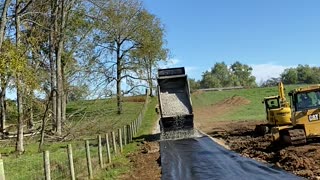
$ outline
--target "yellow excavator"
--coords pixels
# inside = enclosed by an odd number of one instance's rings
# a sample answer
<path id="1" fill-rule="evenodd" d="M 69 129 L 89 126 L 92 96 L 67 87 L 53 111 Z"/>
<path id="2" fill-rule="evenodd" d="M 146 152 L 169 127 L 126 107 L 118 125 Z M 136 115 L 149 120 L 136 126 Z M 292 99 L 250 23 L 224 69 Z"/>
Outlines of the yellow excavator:
<path id="1" fill-rule="evenodd" d="M 288 94 L 290 97 L 292 113 L 291 120 L 293 125 L 282 126 L 278 127 L 274 127 L 270 130 L 274 141 L 280 141 L 285 144 L 292 145 L 302 144 L 306 143 L 307 139 L 312 138 L 320 137 L 320 85 L 307 86 L 309 87 L 298 88 L 291 91 Z"/>
<path id="2" fill-rule="evenodd" d="M 289 102 L 286 99 L 284 90 L 284 86 L 282 82 L 278 82 L 278 96 L 269 96 L 264 98 L 262 102 L 263 103 L 265 104 L 266 117 L 267 123 L 265 124 L 256 125 L 255 132 L 257 135 L 264 135 L 270 132 L 271 128 L 277 126 L 291 125 L 291 119 L 290 121 L 291 116 L 291 110 Z"/>

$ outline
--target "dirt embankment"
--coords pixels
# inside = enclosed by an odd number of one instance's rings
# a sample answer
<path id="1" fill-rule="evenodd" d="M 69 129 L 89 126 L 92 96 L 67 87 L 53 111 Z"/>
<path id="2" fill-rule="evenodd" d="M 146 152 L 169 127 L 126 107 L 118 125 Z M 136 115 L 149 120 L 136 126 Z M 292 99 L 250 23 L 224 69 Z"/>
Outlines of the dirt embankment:
<path id="1" fill-rule="evenodd" d="M 254 128 L 256 124 L 260 124 L 262 122 L 249 122 L 244 121 L 240 122 L 217 122 L 215 125 L 215 129 L 209 133 L 212 137 L 223 139 L 230 148 L 232 150 L 239 153 L 244 156 L 250 158 L 255 159 L 261 162 L 266 162 L 272 164 L 276 167 L 281 168 L 285 170 L 293 173 L 299 176 L 308 178 L 313 179 L 317 179 L 320 175 L 320 145 L 319 141 L 309 142 L 308 144 L 299 146 L 292 146 L 286 147 L 281 145 L 273 144 L 270 135 L 256 137 L 254 133 Z"/>

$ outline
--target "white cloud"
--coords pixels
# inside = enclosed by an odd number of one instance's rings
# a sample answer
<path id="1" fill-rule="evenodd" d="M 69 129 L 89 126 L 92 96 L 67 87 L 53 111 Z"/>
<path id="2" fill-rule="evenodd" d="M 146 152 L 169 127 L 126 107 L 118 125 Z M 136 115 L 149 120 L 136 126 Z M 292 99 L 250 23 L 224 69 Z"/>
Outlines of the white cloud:
<path id="1" fill-rule="evenodd" d="M 286 69 L 295 66 L 288 66 L 278 65 L 270 63 L 265 63 L 267 64 L 256 64 L 250 65 L 253 69 L 252 74 L 256 77 L 256 81 L 257 83 L 261 83 L 261 82 L 271 78 L 275 78 L 279 77 L 282 72 Z"/>

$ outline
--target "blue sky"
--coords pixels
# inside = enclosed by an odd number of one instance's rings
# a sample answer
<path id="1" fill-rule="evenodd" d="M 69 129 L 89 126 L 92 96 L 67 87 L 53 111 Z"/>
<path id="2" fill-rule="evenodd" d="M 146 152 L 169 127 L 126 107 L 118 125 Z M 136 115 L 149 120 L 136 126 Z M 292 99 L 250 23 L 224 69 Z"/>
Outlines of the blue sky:
<path id="1" fill-rule="evenodd" d="M 258 83 L 262 80 L 272 77 L 277 77 L 285 68 L 297 66 L 299 64 L 317 65 L 320 58 L 320 1 L 314 0 L 303 1 L 293 0 L 270 0 L 266 1 L 252 0 L 154 0 L 143 0 L 144 6 L 153 14 L 160 18 L 166 29 L 167 46 L 170 50 L 172 55 L 172 66 L 185 66 L 187 70 L 188 75 L 192 78 L 200 79 L 202 72 L 211 68 L 215 62 L 219 62 L 224 61 L 228 64 L 238 61 L 252 66 L 254 70 L 253 73 L 257 78 Z"/>

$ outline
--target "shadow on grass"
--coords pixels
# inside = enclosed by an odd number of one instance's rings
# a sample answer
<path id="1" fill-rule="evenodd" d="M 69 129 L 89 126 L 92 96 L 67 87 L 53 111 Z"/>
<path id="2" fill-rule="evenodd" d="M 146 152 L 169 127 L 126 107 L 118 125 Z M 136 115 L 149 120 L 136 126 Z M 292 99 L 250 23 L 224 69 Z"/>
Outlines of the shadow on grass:
<path id="1" fill-rule="evenodd" d="M 144 134 L 137 137 L 134 137 L 133 140 L 136 141 L 141 141 L 141 140 L 149 142 L 159 141 L 160 139 L 160 133 L 156 133 L 158 134 L 146 134 L 148 135 Z"/>

